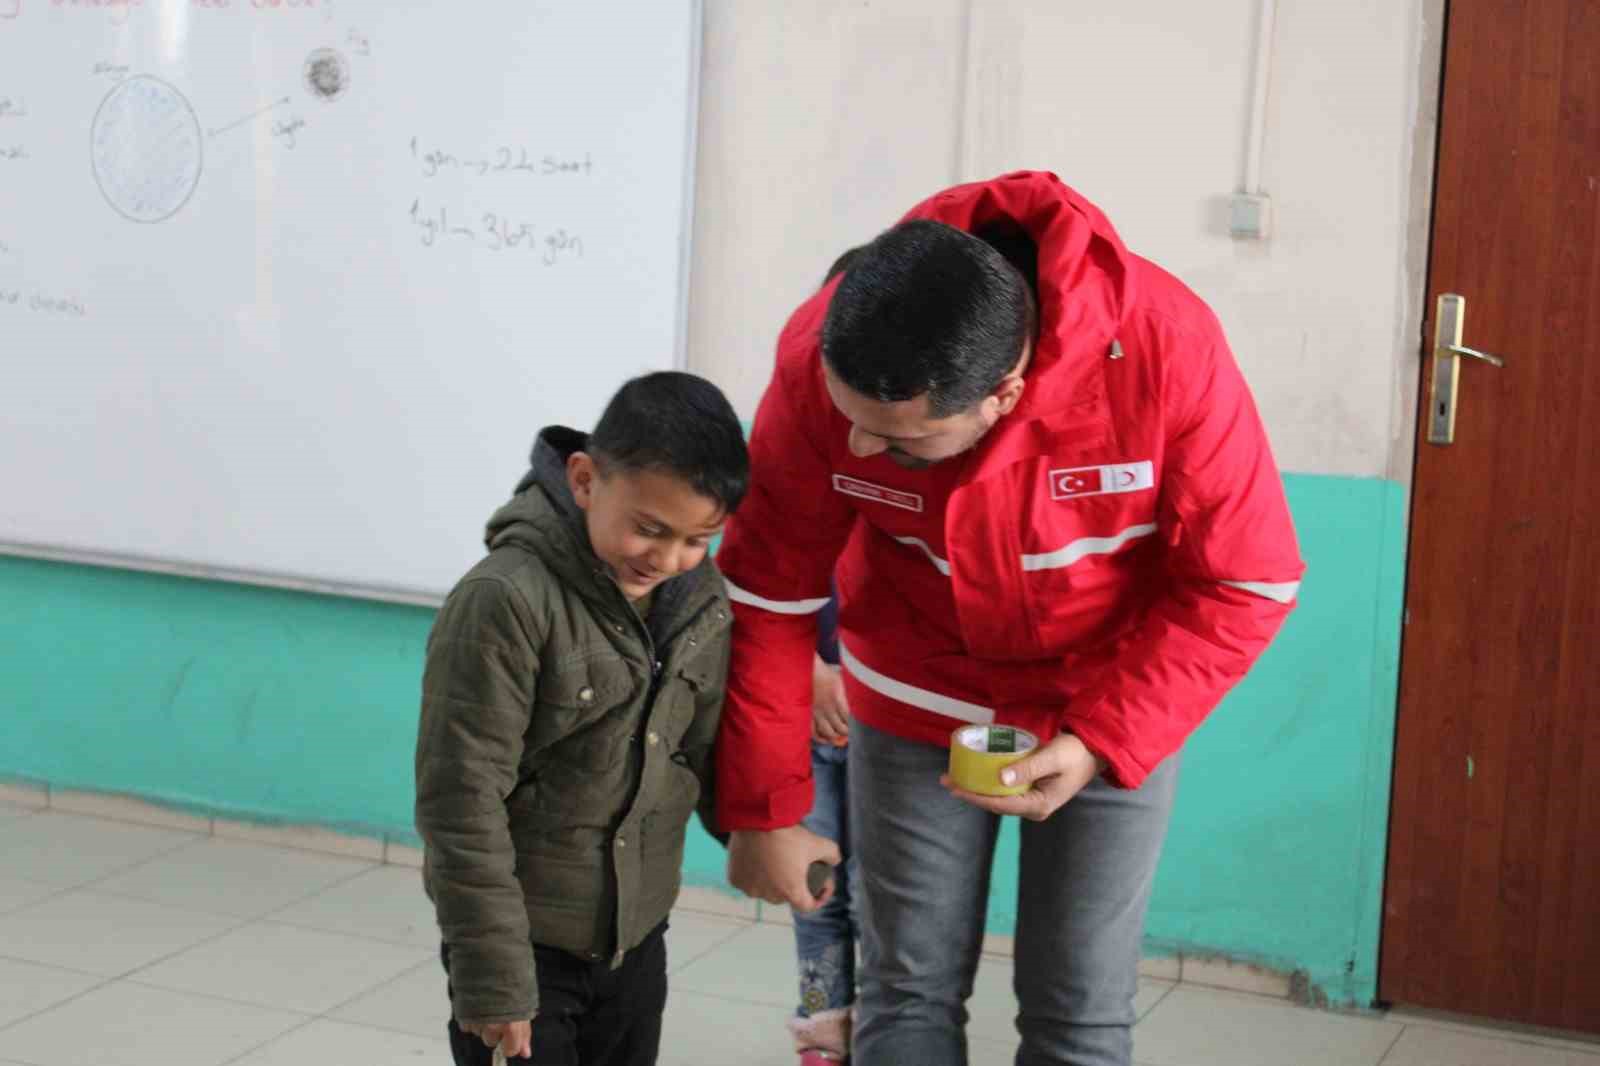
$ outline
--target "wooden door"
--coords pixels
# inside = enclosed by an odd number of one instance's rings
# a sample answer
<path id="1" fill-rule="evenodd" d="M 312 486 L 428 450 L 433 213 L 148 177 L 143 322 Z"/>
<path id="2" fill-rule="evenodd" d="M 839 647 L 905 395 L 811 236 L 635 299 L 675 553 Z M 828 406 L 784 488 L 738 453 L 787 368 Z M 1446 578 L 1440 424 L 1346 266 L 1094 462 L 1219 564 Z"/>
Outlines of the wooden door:
<path id="1" fill-rule="evenodd" d="M 1593 0 L 1454 0 L 1449 6 L 1410 551 L 1380 982 L 1383 1000 L 1545 1026 L 1600 1032 L 1600 271 L 1600 4 Z M 1454 444 L 1427 443 L 1437 297 L 1443 292 L 1465 297 L 1462 344 L 1504 356 L 1504 368 L 1463 358 Z"/>

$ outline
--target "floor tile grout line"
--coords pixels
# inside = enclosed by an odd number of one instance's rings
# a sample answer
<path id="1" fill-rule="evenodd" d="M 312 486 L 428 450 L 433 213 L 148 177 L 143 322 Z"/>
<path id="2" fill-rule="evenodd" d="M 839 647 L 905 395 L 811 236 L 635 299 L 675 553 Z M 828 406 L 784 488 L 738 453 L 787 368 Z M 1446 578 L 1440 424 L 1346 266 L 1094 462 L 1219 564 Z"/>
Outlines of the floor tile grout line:
<path id="1" fill-rule="evenodd" d="M 95 894 L 112 897 L 123 901 L 139 903 L 214 917 L 249 923 L 268 920 L 270 914 L 275 913 L 283 908 L 275 906 L 274 910 L 265 914 L 241 914 L 217 910 L 187 902 L 180 903 L 169 900 L 155 899 L 128 891 L 96 886 L 91 889 Z M 290 906 L 306 901 L 301 899 L 294 902 Z M 294 924 L 278 922 L 274 920 L 274 924 Z"/>
<path id="2" fill-rule="evenodd" d="M 56 896 L 75 891 L 88 890 L 126 900 L 205 914 L 209 916 L 232 919 L 246 923 L 267 920 L 277 913 L 306 902 L 383 866 L 370 860 L 341 856 L 327 856 L 361 864 L 362 868 L 322 887 L 259 915 L 246 916 L 211 910 L 189 904 L 180 904 L 102 887 L 106 882 L 133 872 L 210 840 L 216 840 L 279 850 L 304 851 L 270 844 L 200 836 L 196 840 L 183 843 L 169 850 L 106 874 L 93 880 L 61 889 Z M 16 910 L 31 908 L 38 903 L 29 903 Z M 0 915 L 18 913 L 13 909 Z"/>
<path id="3" fill-rule="evenodd" d="M 331 1021 L 338 1020 L 331 1017 L 334 1012 L 341 1011 L 351 1006 L 360 1000 L 375 994 L 409 977 L 426 966 L 439 966 L 443 968 L 436 956 L 421 961 L 391 978 L 376 985 L 330 1007 L 319 1015 Z"/>
<path id="4" fill-rule="evenodd" d="M 0 908 L 0 918 L 9 917 L 55 899 L 62 895 L 75 891 L 73 887 L 63 888 L 47 885 L 40 886 L 50 890 L 47 895 L 39 899 L 20 904 L 14 907 Z"/>
<path id="5" fill-rule="evenodd" d="M 1545 1036 L 1509 1029 L 1495 1028 L 1492 1022 L 1480 1026 L 1467 1023 L 1450 1024 L 1430 1021 L 1426 1019 L 1407 1018 L 1404 1022 L 1394 1021 L 1407 1027 L 1460 1035 L 1475 1039 L 1515 1044 L 1524 1047 L 1537 1047 L 1549 1050 L 1572 1052 L 1600 1059 L 1600 1043 L 1589 1044 L 1579 1039 L 1563 1036 Z"/>
<path id="6" fill-rule="evenodd" d="M 1134 1024 L 1136 1025 L 1148 1019 L 1151 1015 L 1179 986 L 1179 982 L 1171 982 L 1163 981 L 1166 985 L 1160 996 L 1142 1013 L 1137 1016 Z M 1164 980 L 1148 978 L 1145 980 Z"/>
<path id="7" fill-rule="evenodd" d="M 417 1039 L 448 1039 L 447 1018 L 438 1024 L 439 1034 L 421 1034 L 414 1031 L 398 1028 L 390 1024 L 367 1021 L 355 1021 L 345 1018 L 336 1017 L 331 1014 L 317 1016 L 316 1021 L 324 1021 L 330 1024 L 375 1030 L 380 1032 L 411 1037 Z"/>
<path id="8" fill-rule="evenodd" d="M 186 840 L 124 866 L 120 866 L 113 870 L 93 877 L 88 880 L 63 887 L 58 895 L 73 891 L 93 889 L 107 881 L 142 868 L 161 859 L 172 856 L 178 852 L 198 845 L 210 838 L 184 830 L 161 830 L 168 832 L 177 832 L 189 834 L 194 839 Z M 88 818 L 92 816 L 70 815 L 74 817 Z M 132 823 L 111 823 L 115 825 L 128 825 Z M 101 819 L 94 819 L 103 822 L 109 820 Z"/>
<path id="9" fill-rule="evenodd" d="M 347 877 L 343 877 L 307 895 L 275 908 L 258 917 L 257 921 L 273 920 L 275 915 L 320 897 L 336 889 L 344 887 L 358 879 L 371 873 L 375 870 L 385 868 L 386 864 L 373 862 L 363 859 L 352 859 L 352 861 L 363 863 L 365 867 Z"/>
<path id="10" fill-rule="evenodd" d="M 295 1015 L 303 1018 L 314 1019 L 320 1016 L 317 1011 L 258 1002 L 189 989 L 176 988 L 133 977 L 120 977 L 113 981 L 140 988 L 183 996 L 189 996 L 231 1006 L 247 1007 L 262 1010 Z"/>
<path id="11" fill-rule="evenodd" d="M 135 983 L 142 983 L 134 980 L 136 975 L 193 950 L 214 943 L 251 924 L 248 919 L 234 919 L 227 927 L 177 950 L 150 960 L 117 976 L 116 980 L 129 980 Z M 206 917 L 216 918 L 221 916 L 207 914 Z"/>
<path id="12" fill-rule="evenodd" d="M 680 984 L 677 988 L 677 992 L 712 998 L 746 1006 L 758 1007 L 775 1011 L 789 1011 L 793 1009 L 793 1003 L 787 1003 L 780 1005 L 762 1001 L 730 996 L 722 993 L 687 987 Z M 673 993 L 669 983 L 669 997 Z"/>
<path id="13" fill-rule="evenodd" d="M 1398 1031 L 1378 1061 L 1376 1066 L 1384 1066 L 1390 1059 L 1401 1040 L 1409 1027 L 1406 1023 L 1399 1023 L 1400 1027 Z"/>
<path id="14" fill-rule="evenodd" d="M 98 982 L 79 992 L 15 1020 L 0 1025 L 0 1035 L 24 1023 L 35 1019 L 85 997 L 116 982 L 118 978 L 105 978 L 98 975 L 84 975 L 98 977 Z"/>
<path id="15" fill-rule="evenodd" d="M 0 917 L 14 917 L 24 912 L 75 893 L 91 893 L 95 895 L 110 897 L 124 902 L 137 903 L 186 914 L 195 914 L 247 924 L 255 920 L 249 917 L 223 913 L 189 905 L 150 899 L 102 887 L 104 880 L 87 882 L 62 889 L 51 896 L 10 911 L 0 912 Z"/>
<path id="16" fill-rule="evenodd" d="M 669 976 L 682 971 L 708 957 L 713 953 L 723 947 L 738 935 L 738 931 L 734 931 L 720 939 L 713 944 L 688 958 L 684 959 L 669 967 L 668 972 Z M 670 954 L 671 948 L 669 927 L 668 949 Z"/>
<path id="17" fill-rule="evenodd" d="M 259 1043 L 247 1048 L 236 1055 L 219 1062 L 217 1066 L 227 1066 L 266 1048 L 275 1043 L 309 1027 L 322 1019 L 312 1016 Z"/>
<path id="18" fill-rule="evenodd" d="M 249 922 L 242 922 L 186 946 L 178 950 L 149 961 L 131 970 L 115 975 L 93 974 L 85 972 L 85 976 L 101 978 L 101 983 L 79 994 L 68 998 L 38 1013 L 44 1013 L 58 1008 L 83 996 L 120 981 L 127 981 L 134 984 L 144 983 L 132 980 L 134 974 L 171 959 L 188 951 L 213 942 L 222 938 Z M 35 965 L 48 965 L 33 960 L 17 959 L 14 961 L 31 962 Z M 0 1033 L 10 1028 L 16 1023 L 0 1026 Z M 161 987 L 145 984 L 142 986 L 157 988 Z M 166 991 L 180 991 L 182 990 L 162 989 Z M 208 913 L 207 917 L 219 917 Z"/>
<path id="19" fill-rule="evenodd" d="M 402 947 L 437 951 L 438 943 L 422 944 L 343 930 L 338 930 L 296 922 L 289 921 L 269 916 L 264 916 L 251 920 L 253 924 L 263 924 L 295 929 L 304 932 L 319 933 L 353 939 L 371 943 L 394 947 Z"/>
<path id="20" fill-rule="evenodd" d="M 50 963 L 43 963 L 33 960 L 10 955 L 0 952 L 0 961 L 56 970 L 76 976 L 89 977 L 104 980 L 116 980 L 117 978 L 71 967 Z"/>
<path id="21" fill-rule="evenodd" d="M 193 995 L 238 1005 L 255 1007 L 259 1009 L 283 1011 L 303 1015 L 318 1016 L 317 1012 L 303 1009 L 249 1001 L 160 984 L 148 979 L 141 980 L 137 975 L 188 952 L 207 946 L 255 923 L 247 922 L 181 950 L 153 961 L 114 979 L 143 987 L 179 994 Z M 409 972 L 422 964 L 425 959 L 384 980 L 366 990 L 366 994 Z"/>

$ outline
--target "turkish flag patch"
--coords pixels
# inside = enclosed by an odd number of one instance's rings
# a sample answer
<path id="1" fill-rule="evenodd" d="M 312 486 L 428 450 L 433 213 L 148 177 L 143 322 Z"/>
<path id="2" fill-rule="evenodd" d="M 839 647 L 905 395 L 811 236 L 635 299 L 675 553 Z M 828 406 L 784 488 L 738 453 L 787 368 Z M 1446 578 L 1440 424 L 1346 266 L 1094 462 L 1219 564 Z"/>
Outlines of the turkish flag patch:
<path id="1" fill-rule="evenodd" d="M 1091 496 L 1137 492 L 1154 488 L 1153 461 L 1146 461 L 1052 470 L 1048 474 L 1051 499 L 1060 500 Z"/>

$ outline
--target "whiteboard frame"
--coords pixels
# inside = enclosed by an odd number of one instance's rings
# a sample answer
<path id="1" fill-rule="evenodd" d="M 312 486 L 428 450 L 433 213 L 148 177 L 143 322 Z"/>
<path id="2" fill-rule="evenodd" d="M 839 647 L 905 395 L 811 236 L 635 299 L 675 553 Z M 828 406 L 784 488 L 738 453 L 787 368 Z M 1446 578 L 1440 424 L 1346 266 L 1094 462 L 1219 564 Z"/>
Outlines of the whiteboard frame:
<path id="1" fill-rule="evenodd" d="M 378 586 L 317 580 L 232 568 L 207 566 L 144 556 L 61 548 L 43 544 L 0 540 L 0 555 L 58 563 L 143 572 L 187 578 L 402 605 L 438 608 L 446 596 L 397 586 Z M 673 365 L 680 370 L 688 370 L 688 331 L 691 284 L 704 21 L 704 0 L 690 0 L 690 47 L 685 130 L 685 162 L 680 193 L 679 290 L 677 298 Z"/>

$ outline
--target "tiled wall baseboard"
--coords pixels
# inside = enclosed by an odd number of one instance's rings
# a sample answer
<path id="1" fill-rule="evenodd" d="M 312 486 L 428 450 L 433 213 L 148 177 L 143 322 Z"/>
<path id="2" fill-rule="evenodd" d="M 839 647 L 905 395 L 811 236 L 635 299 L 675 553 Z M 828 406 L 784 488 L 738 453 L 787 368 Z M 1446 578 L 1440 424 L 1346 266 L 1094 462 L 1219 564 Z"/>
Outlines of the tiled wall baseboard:
<path id="1" fill-rule="evenodd" d="M 228 839 L 261 843 L 359 859 L 420 867 L 420 853 L 407 841 L 403 844 L 385 837 L 341 832 L 320 826 L 272 824 L 212 816 L 177 809 L 134 796 L 59 789 L 40 783 L 0 783 L 0 801 L 27 807 L 156 827 L 181 830 Z"/>
<path id="2" fill-rule="evenodd" d="M 270 825 L 183 812 L 136 797 L 51 789 L 46 784 L 0 782 L 0 802 L 35 808 L 212 835 L 221 838 L 256 842 L 420 869 L 423 854 L 411 836 L 362 836 L 310 825 Z M 1290 998 L 1293 982 L 1290 974 L 1215 957 L 1177 955 L 1145 958 L 1139 968 L 1144 977 L 1280 998 Z M 680 892 L 680 909 L 746 922 L 793 926 L 789 908 L 761 903 L 713 887 L 687 886 Z M 984 939 L 985 955 L 1010 959 L 1014 945 L 1011 936 L 991 934 Z"/>

